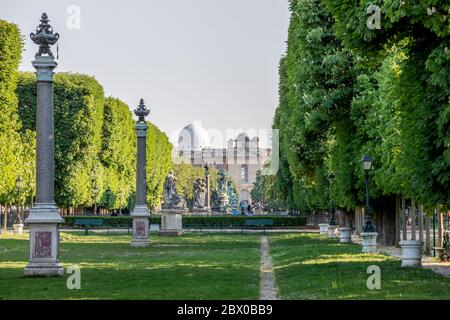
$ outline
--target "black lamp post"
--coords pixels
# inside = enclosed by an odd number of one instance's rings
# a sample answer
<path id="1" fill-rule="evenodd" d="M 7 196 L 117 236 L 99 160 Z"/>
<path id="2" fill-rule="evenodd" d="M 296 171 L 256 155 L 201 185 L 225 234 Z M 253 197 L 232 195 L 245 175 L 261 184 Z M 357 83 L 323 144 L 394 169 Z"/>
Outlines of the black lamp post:
<path id="1" fill-rule="evenodd" d="M 122 216 L 122 212 L 121 199 L 123 194 L 122 192 L 118 192 L 117 196 L 119 205 L 119 216 Z"/>
<path id="2" fill-rule="evenodd" d="M 18 192 L 18 199 L 17 210 L 17 214 L 16 223 L 18 224 L 22 224 L 21 214 L 20 210 L 21 204 L 21 195 L 22 181 L 23 181 L 22 177 L 19 176 L 16 180 L 16 184 Z"/>
<path id="3" fill-rule="evenodd" d="M 366 232 L 375 232 L 375 229 L 372 223 L 372 218 L 371 209 L 369 201 L 369 172 L 372 168 L 372 159 L 369 155 L 365 154 L 362 159 L 362 163 L 365 174 L 366 197 L 365 218 L 365 222 L 363 227 L 363 231 Z"/>
<path id="4" fill-rule="evenodd" d="M 97 215 L 97 203 L 98 191 L 99 191 L 97 186 L 95 184 L 93 189 L 94 195 L 94 215 Z"/>
<path id="5" fill-rule="evenodd" d="M 328 179 L 329 177 L 330 187 L 330 199 L 331 209 L 331 213 L 329 221 L 329 225 L 334 226 L 336 226 L 336 223 L 335 208 L 332 193 L 333 185 L 334 179 L 335 181 L 335 177 L 334 173 L 330 173 Z"/>

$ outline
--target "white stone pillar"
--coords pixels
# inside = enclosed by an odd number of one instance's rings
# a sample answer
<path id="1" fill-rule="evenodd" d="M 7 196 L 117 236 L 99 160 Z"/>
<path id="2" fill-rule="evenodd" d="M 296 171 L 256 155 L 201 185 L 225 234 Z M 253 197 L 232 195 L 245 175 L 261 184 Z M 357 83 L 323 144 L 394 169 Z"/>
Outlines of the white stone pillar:
<path id="1" fill-rule="evenodd" d="M 187 213 L 187 209 L 178 209 L 173 208 L 169 209 L 162 209 L 161 214 L 161 227 L 158 235 L 165 236 L 179 236 L 183 235 L 182 215 Z"/>
<path id="2" fill-rule="evenodd" d="M 336 225 L 328 225 L 327 231 L 328 237 L 329 238 L 335 238 L 339 236 L 337 236 L 337 232 L 338 226 Z"/>
<path id="3" fill-rule="evenodd" d="M 319 224 L 319 234 L 322 235 L 327 235 L 328 224 Z"/>
<path id="4" fill-rule="evenodd" d="M 367 253 L 373 253 L 377 252 L 377 239 L 378 233 L 374 232 L 362 232 L 360 235 L 362 239 L 362 252 Z"/>
<path id="5" fill-rule="evenodd" d="M 351 243 L 351 228 L 347 227 L 341 227 L 343 228 L 339 228 L 340 236 L 340 242 L 343 243 Z"/>
<path id="6" fill-rule="evenodd" d="M 423 242 L 422 241 L 414 240 L 404 240 L 406 241 L 401 241 L 400 244 L 402 251 L 402 262 L 401 266 L 404 267 L 420 267 L 421 265 L 422 253 Z"/>

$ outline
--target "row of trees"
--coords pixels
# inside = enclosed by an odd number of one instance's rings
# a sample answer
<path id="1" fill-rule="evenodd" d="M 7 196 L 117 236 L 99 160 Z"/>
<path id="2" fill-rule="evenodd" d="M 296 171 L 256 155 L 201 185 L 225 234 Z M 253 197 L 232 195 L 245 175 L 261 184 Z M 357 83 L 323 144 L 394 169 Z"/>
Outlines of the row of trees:
<path id="1" fill-rule="evenodd" d="M 370 173 L 370 187 L 377 229 L 383 242 L 393 243 L 396 200 L 401 196 L 412 199 L 424 206 L 426 212 L 430 213 L 437 207 L 444 210 L 450 203 L 450 52 L 449 3 L 438 1 L 363 1 L 356 3 L 350 0 L 290 0 L 291 18 L 286 52 L 280 62 L 279 106 L 274 117 L 273 128 L 280 130 L 280 168 L 274 181 L 277 191 L 268 196 L 284 203 L 288 208 L 305 212 L 315 212 L 329 209 L 331 196 L 341 210 L 351 213 L 363 204 L 365 190 L 361 158 L 367 152 L 374 160 L 374 168 Z M 374 20 L 379 12 L 381 16 L 381 29 L 368 26 L 373 14 Z M 332 171 L 336 178 L 331 189 L 328 178 Z M 371 3 L 379 6 L 367 15 L 367 9 Z"/>
<path id="2" fill-rule="evenodd" d="M 103 88 L 93 77 L 81 74 L 65 73 L 56 73 L 54 80 L 55 124 L 55 198 L 57 205 L 70 211 L 79 207 L 92 207 L 95 203 L 107 209 L 134 207 L 136 153 L 136 136 L 133 117 L 128 105 L 115 98 L 105 98 Z M 31 73 L 19 73 L 17 69 L 21 58 L 22 42 L 19 30 L 16 25 L 0 20 L 0 198 L 0 205 L 9 206 L 17 203 L 16 178 L 22 177 L 22 195 L 31 201 L 35 192 L 35 135 L 36 89 L 35 75 Z M 148 201 L 150 206 L 155 207 L 159 206 L 165 177 L 172 166 L 171 153 L 172 147 L 166 135 L 149 122 L 147 146 L 147 171 Z"/>

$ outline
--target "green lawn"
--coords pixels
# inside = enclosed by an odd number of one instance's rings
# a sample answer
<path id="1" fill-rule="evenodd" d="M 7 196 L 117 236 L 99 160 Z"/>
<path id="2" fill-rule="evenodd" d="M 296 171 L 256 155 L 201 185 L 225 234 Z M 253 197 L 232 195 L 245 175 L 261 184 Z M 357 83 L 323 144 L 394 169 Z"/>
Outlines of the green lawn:
<path id="1" fill-rule="evenodd" d="M 224 235 L 188 234 L 179 238 L 162 237 L 151 235 L 152 246 L 148 248 L 130 248 L 130 235 L 93 235 L 85 236 L 81 233 L 61 233 L 61 262 L 65 268 L 71 265 L 81 266 L 81 290 L 70 290 L 65 286 L 68 275 L 58 278 L 26 278 L 22 276 L 28 257 L 28 235 L 0 235 L 0 299 L 257 299 L 259 295 L 259 266 L 260 262 L 259 239 L 258 235 Z"/>
<path id="2" fill-rule="evenodd" d="M 450 279 L 433 273 L 426 269 L 409 269 L 401 268 L 399 261 L 381 254 L 370 255 L 361 253 L 361 246 L 356 244 L 339 244 L 337 240 L 329 240 L 316 234 L 278 234 L 270 236 L 270 250 L 273 261 L 277 283 L 282 299 L 450 299 Z M 381 270 L 381 290 L 369 290 L 366 285 L 367 278 L 371 275 L 366 273 L 369 265 L 378 265 Z"/>
<path id="3" fill-rule="evenodd" d="M 67 275 L 60 278 L 23 278 L 23 271 L 28 259 L 28 235 L 0 235 L 0 299 L 259 299 L 260 235 L 224 234 L 187 234 L 182 237 L 174 238 L 151 235 L 152 246 L 148 248 L 129 248 L 130 236 L 97 234 L 86 236 L 81 232 L 61 233 L 61 262 L 64 266 L 77 265 L 81 267 L 81 290 L 69 290 L 66 286 Z M 450 299 L 450 279 L 434 274 L 429 269 L 400 269 L 400 262 L 381 254 L 371 255 L 361 254 L 361 246 L 353 244 L 342 245 L 336 240 L 329 240 L 314 234 L 270 234 L 270 249 L 276 275 L 276 282 L 283 299 Z M 365 281 L 370 276 L 366 271 L 369 265 L 378 265 L 381 269 L 381 290 L 368 290 Z"/>

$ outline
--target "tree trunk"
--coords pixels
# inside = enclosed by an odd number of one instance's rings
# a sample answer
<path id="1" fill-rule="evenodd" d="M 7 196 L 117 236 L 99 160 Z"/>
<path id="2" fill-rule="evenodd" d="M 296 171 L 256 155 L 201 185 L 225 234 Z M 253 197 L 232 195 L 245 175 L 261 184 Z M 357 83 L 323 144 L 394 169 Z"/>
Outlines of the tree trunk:
<path id="1" fill-rule="evenodd" d="M 437 205 L 438 228 L 438 237 L 437 246 L 439 247 L 443 247 L 443 239 L 444 227 L 443 214 L 439 205 L 438 207 Z"/>
<path id="2" fill-rule="evenodd" d="M 416 237 L 416 216 L 417 218 L 416 209 L 415 201 L 413 198 L 411 201 L 411 208 L 410 212 L 411 218 L 411 240 L 417 240 Z"/>
<path id="3" fill-rule="evenodd" d="M 401 212 L 401 204 L 400 202 L 401 200 L 399 195 L 397 195 L 396 198 L 396 206 L 395 210 L 396 218 L 396 224 L 395 243 L 398 248 L 399 246 L 399 242 L 401 241 L 400 228 L 401 218 L 400 220 Z"/>
<path id="4" fill-rule="evenodd" d="M 424 240 L 424 220 L 423 205 L 419 205 L 418 207 L 418 211 L 419 227 L 419 241 L 423 242 Z"/>
<path id="5" fill-rule="evenodd" d="M 1 217 L 0 229 L 3 229 L 1 230 L 6 231 L 4 223 L 5 218 L 4 220 L 4 217 L 3 206 L 0 205 L 0 219 Z"/>
<path id="6" fill-rule="evenodd" d="M 402 240 L 408 240 L 407 237 L 407 220 L 406 201 L 404 197 L 402 195 L 402 230 Z"/>
<path id="7" fill-rule="evenodd" d="M 388 246 L 395 246 L 396 244 L 395 238 L 396 232 L 396 216 L 395 212 L 396 202 L 395 196 L 387 196 L 378 198 L 374 202 L 373 209 L 374 213 L 373 217 L 376 230 L 378 234 L 378 242 L 383 245 Z"/>
<path id="8" fill-rule="evenodd" d="M 426 255 L 430 255 L 431 253 L 431 243 L 430 224 L 430 219 L 429 217 L 425 215 L 425 241 L 424 252 Z"/>

